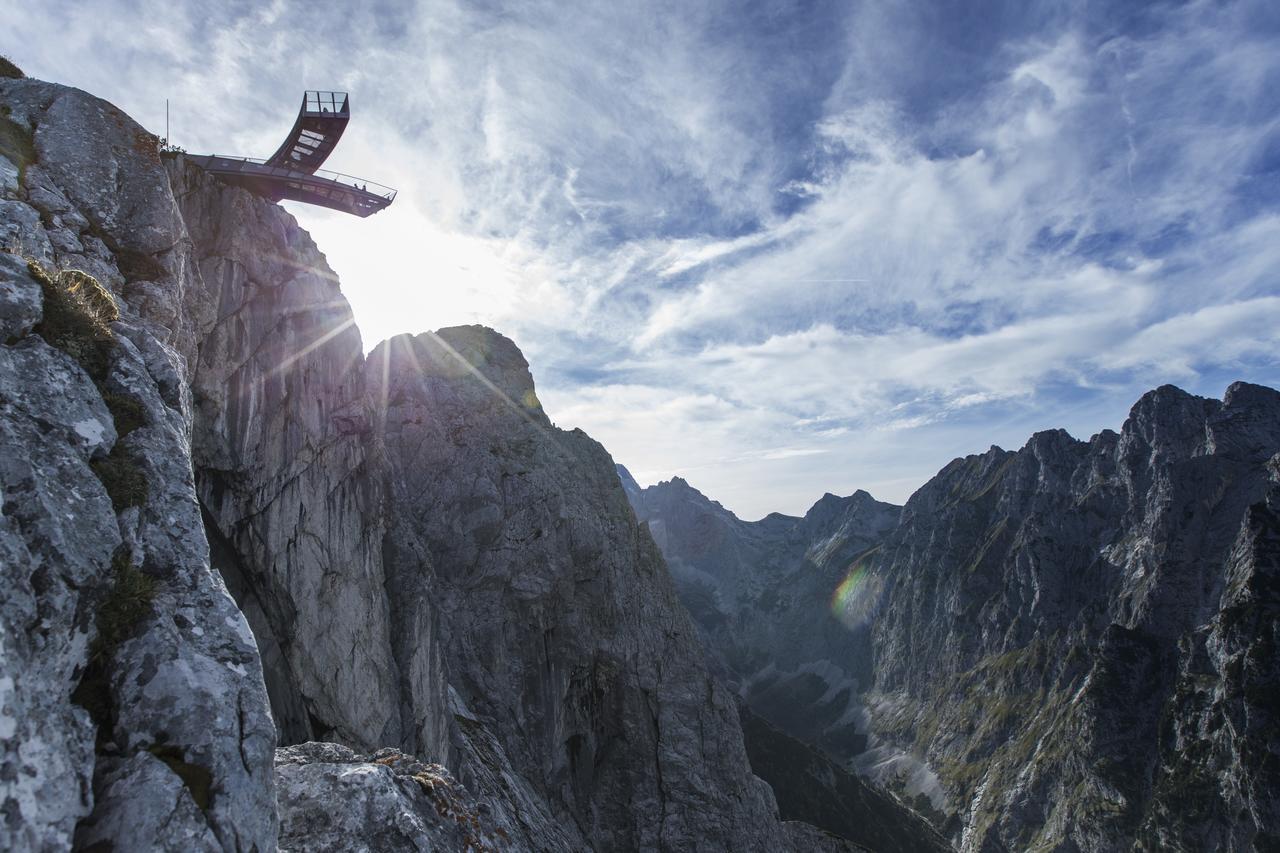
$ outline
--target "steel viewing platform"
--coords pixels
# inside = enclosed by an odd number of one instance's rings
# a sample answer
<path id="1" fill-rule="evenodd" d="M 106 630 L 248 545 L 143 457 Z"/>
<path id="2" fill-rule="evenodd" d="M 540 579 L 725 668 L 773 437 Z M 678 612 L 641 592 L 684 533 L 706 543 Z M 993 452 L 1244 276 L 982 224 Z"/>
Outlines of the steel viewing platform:
<path id="1" fill-rule="evenodd" d="M 337 144 L 350 119 L 349 95 L 339 92 L 307 91 L 291 133 L 277 151 L 267 160 L 221 155 L 193 155 L 188 159 L 208 172 L 274 201 L 289 200 L 313 204 L 365 217 L 384 209 L 394 200 L 396 193 L 394 189 L 345 175 L 318 169 Z"/>

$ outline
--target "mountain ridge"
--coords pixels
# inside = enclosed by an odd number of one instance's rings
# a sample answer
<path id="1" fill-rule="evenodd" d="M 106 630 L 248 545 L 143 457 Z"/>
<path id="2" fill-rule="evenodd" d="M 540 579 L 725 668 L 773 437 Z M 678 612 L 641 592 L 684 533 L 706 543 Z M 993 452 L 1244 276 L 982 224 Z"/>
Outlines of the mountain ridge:
<path id="1" fill-rule="evenodd" d="M 847 703 L 863 739 L 824 743 L 812 724 L 823 708 L 771 719 L 780 729 L 897 790 L 931 817 L 963 851 L 1066 844 L 1089 850 L 1125 849 L 1134 842 L 1169 849 L 1269 849 L 1277 833 L 1274 770 L 1254 757 L 1270 750 L 1260 732 L 1274 722 L 1275 638 L 1263 615 L 1278 610 L 1272 533 L 1280 472 L 1280 391 L 1234 382 L 1219 400 L 1196 397 L 1167 384 L 1141 395 L 1120 431 L 1103 430 L 1083 442 L 1058 429 L 1037 432 L 1015 452 L 997 448 L 953 460 L 908 500 L 896 525 L 853 561 L 832 595 L 833 612 L 814 616 L 816 633 L 841 620 L 850 629 L 842 643 L 828 644 L 830 669 L 810 665 L 824 700 L 841 685 L 829 675 L 864 661 Z M 677 537 L 657 537 L 672 565 L 746 575 L 761 570 L 755 565 L 713 565 L 702 551 Z M 725 637 L 704 599 L 681 589 L 715 657 L 736 658 L 736 637 Z M 759 671 L 798 652 L 773 627 L 780 615 L 755 601 L 740 619 L 763 624 L 777 647 L 760 651 Z M 661 528 L 685 524 L 642 491 L 633 498 L 638 516 Z M 739 689 L 749 708 L 770 717 L 767 696 Z M 1238 722 L 1237 735 L 1222 726 L 1229 712 Z"/>

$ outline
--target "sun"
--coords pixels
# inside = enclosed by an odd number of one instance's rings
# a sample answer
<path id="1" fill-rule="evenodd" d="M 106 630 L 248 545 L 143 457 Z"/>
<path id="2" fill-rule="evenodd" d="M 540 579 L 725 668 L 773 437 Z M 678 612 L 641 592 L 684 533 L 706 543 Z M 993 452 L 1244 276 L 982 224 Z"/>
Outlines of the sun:
<path id="1" fill-rule="evenodd" d="M 416 333 L 449 326 L 477 323 L 497 327 L 519 314 L 523 281 L 527 276 L 524 266 L 515 262 L 520 250 L 510 241 L 482 238 L 444 230 L 409 205 L 390 208 L 378 217 L 360 221 L 325 210 L 289 204 L 290 210 L 325 250 L 328 263 L 338 275 L 343 294 L 350 303 L 367 353 L 383 340 L 402 333 Z"/>

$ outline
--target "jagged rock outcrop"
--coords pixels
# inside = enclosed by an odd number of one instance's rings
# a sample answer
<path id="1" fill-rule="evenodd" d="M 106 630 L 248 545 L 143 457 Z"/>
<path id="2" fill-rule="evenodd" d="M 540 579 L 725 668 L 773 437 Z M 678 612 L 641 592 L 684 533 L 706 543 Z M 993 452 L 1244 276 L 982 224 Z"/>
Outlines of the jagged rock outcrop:
<path id="1" fill-rule="evenodd" d="M 870 562 L 870 571 L 884 584 L 875 627 L 874 729 L 890 742 L 905 746 L 942 780 L 935 806 L 953 816 L 950 824 L 965 850 L 1074 846 L 1084 849 L 1267 849 L 1278 843 L 1276 766 L 1260 732 L 1276 722 L 1275 625 L 1264 616 L 1276 610 L 1274 530 L 1277 489 L 1275 454 L 1280 448 L 1280 392 L 1238 382 L 1221 401 L 1199 398 L 1166 385 L 1137 402 L 1119 434 L 1107 430 L 1084 443 L 1060 431 L 1037 434 L 1016 454 L 997 449 L 953 462 L 907 502 L 900 525 Z"/>
<path id="2" fill-rule="evenodd" d="M 280 851 L 303 853 L 344 853 L 355 850 L 414 853 L 425 850 L 498 851 L 509 849 L 514 827 L 501 825 L 486 804 L 475 801 L 443 767 L 437 764 L 424 764 L 392 748 L 361 757 L 348 748 L 334 743 L 307 743 L 277 750 L 276 761 L 280 797 L 290 805 L 281 826 Z"/>
<path id="3" fill-rule="evenodd" d="M 0 80 L 8 137 L 30 140 L 0 214 L 12 251 L 0 261 L 0 300 L 6 335 L 0 349 L 0 549 L 6 594 L 0 608 L 1 684 L 0 848 L 53 850 L 111 840 L 119 849 L 272 848 L 276 837 L 272 759 L 274 737 L 254 639 L 217 573 L 212 570 L 194 491 L 189 442 L 194 418 L 182 352 L 181 299 L 193 282 L 183 248 L 184 228 L 152 139 L 114 107 L 85 93 L 33 80 Z M 92 274 L 57 274 L 58 267 L 73 267 Z"/>
<path id="4" fill-rule="evenodd" d="M 576 826 L 595 849 L 778 849 L 784 846 L 769 789 L 749 772 L 732 697 L 707 674 L 693 627 L 676 598 L 660 555 L 630 510 L 607 452 L 579 430 L 559 431 L 541 410 L 527 365 L 512 342 L 483 327 L 462 327 L 384 342 L 368 357 L 368 384 L 376 398 L 386 401 L 376 420 L 391 472 L 391 531 L 387 550 L 400 556 L 400 572 L 431 572 L 431 602 L 439 614 L 451 682 L 463 704 L 490 729 L 528 782 L 547 800 L 557 821 Z M 422 555 L 421 569 L 407 561 L 410 554 Z"/>
<path id="5" fill-rule="evenodd" d="M 484 328 L 457 329 L 386 343 L 365 362 L 350 311 L 319 251 L 285 211 L 157 153 L 156 140 L 109 104 L 72 89 L 30 80 L 0 80 L 5 116 L 32 144 L 1 162 L 0 226 L 14 252 L 0 254 L 0 549 L 7 592 L 0 610 L 1 847 L 269 850 L 340 845 L 342 835 L 448 848 L 476 840 L 509 850 L 664 849 L 734 850 L 841 849 L 844 843 L 779 820 L 769 787 L 751 774 L 732 697 L 708 675 L 692 624 L 678 604 L 660 555 L 629 509 L 606 452 L 582 433 L 558 431 L 539 409 L 526 363 L 511 342 Z M 441 820 L 441 807 L 466 817 L 469 827 Z"/>

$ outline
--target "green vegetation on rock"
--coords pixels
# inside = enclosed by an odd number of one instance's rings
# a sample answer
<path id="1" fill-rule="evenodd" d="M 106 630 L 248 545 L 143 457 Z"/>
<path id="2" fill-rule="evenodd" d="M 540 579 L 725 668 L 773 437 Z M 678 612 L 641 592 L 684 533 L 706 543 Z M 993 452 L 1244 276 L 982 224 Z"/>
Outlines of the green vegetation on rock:
<path id="1" fill-rule="evenodd" d="M 26 78 L 24 72 L 13 63 L 8 57 L 0 56 L 0 78 L 19 79 Z"/>
<path id="2" fill-rule="evenodd" d="M 106 376 L 114 340 L 109 324 L 120 316 L 113 296 L 92 276 L 77 270 L 48 271 L 38 261 L 28 260 L 30 273 L 41 285 L 44 297 L 42 321 L 34 329 L 46 342 L 73 357 L 96 382 L 101 382 Z"/>
<path id="3" fill-rule="evenodd" d="M 43 318 L 34 330 L 49 344 L 67 353 L 83 367 L 97 386 L 113 418 L 119 438 L 146 424 L 145 409 L 136 398 L 104 389 L 103 384 L 109 369 L 114 337 L 109 324 L 119 318 L 119 309 L 114 297 L 95 277 L 81 271 L 72 269 L 50 272 L 37 261 L 28 260 L 28 269 L 41 285 L 44 295 Z M 145 503 L 149 493 L 145 474 L 118 441 L 109 455 L 90 464 L 105 488 L 117 512 Z"/>
<path id="4" fill-rule="evenodd" d="M 106 596 L 98 606 L 96 617 L 97 634 L 90 646 L 87 667 L 71 699 L 86 709 L 98 727 L 100 737 L 108 736 L 112 723 L 112 704 L 108 674 L 109 662 L 116 648 L 133 634 L 137 627 L 151 612 L 156 589 L 156 580 L 132 565 L 131 551 L 123 545 L 116 552 L 112 561 L 112 584 Z"/>
<path id="5" fill-rule="evenodd" d="M 91 466 L 95 474 L 104 486 L 116 512 L 120 512 L 127 508 L 144 504 L 149 494 L 148 484 L 145 475 L 139 466 L 129 458 L 118 444 L 106 458 L 92 461 Z"/>

